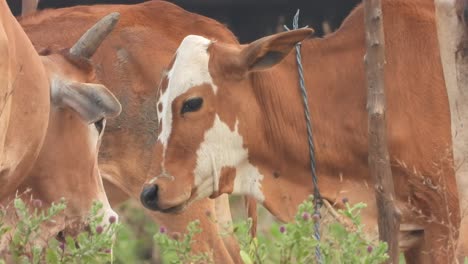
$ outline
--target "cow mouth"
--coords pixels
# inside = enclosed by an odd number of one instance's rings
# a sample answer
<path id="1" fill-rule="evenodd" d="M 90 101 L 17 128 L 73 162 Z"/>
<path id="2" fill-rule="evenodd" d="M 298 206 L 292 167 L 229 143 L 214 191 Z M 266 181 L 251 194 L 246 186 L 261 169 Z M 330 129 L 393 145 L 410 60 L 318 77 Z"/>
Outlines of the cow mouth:
<path id="1" fill-rule="evenodd" d="M 178 205 L 163 209 L 161 208 L 158 210 L 163 213 L 174 214 L 179 214 L 186 210 L 185 209 L 195 201 L 196 195 L 196 188 L 195 188 L 193 189 L 192 189 L 190 197 L 186 200 Z"/>
<path id="2" fill-rule="evenodd" d="M 186 208 L 188 204 L 188 199 L 187 201 L 179 205 L 164 209 L 161 209 L 159 210 L 163 213 L 174 214 L 178 214 L 183 212 Z"/>

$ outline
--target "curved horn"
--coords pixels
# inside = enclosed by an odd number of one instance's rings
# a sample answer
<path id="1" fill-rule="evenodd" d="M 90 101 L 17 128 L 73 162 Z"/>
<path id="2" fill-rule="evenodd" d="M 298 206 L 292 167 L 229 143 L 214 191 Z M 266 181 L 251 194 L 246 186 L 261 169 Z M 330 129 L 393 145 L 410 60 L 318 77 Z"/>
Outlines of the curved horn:
<path id="1" fill-rule="evenodd" d="M 115 12 L 106 16 L 100 20 L 91 28 L 85 32 L 82 36 L 69 51 L 71 55 L 79 57 L 83 57 L 88 59 L 92 57 L 95 52 L 102 42 L 113 29 L 120 18 L 120 13 Z"/>

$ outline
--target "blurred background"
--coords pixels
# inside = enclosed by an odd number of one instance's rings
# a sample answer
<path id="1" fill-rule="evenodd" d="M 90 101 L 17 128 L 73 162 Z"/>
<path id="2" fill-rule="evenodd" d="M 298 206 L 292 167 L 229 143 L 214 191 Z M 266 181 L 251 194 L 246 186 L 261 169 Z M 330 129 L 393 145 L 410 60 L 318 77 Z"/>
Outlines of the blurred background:
<path id="1" fill-rule="evenodd" d="M 298 8 L 301 10 L 300 22 L 300 26 L 308 25 L 316 31 L 316 36 L 321 36 L 338 28 L 343 20 L 349 13 L 361 0 L 169 0 L 187 10 L 215 19 L 227 25 L 236 35 L 242 43 L 250 42 L 260 37 L 276 32 L 281 31 L 284 24 L 291 25 L 293 16 Z M 133 4 L 143 2 L 143 0 L 39 0 L 39 9 L 68 7 L 78 5 L 109 4 Z M 15 15 L 21 15 L 21 0 L 6 0 Z"/>

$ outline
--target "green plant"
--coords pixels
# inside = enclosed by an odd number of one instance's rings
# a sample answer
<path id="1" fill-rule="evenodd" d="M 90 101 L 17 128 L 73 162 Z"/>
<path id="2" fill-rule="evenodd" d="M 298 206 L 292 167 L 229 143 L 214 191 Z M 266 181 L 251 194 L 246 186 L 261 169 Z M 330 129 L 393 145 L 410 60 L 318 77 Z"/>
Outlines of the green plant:
<path id="1" fill-rule="evenodd" d="M 259 243 L 258 237 L 252 237 L 250 232 L 252 225 L 252 219 L 250 218 L 245 221 L 241 221 L 235 224 L 234 229 L 233 229 L 238 241 L 241 248 L 240 255 L 245 264 L 261 263 L 265 262 L 267 258 L 267 254 L 268 250 L 267 243 Z"/>
<path id="2" fill-rule="evenodd" d="M 194 254 L 191 252 L 192 244 L 195 243 L 194 236 L 202 231 L 200 227 L 199 228 L 200 222 L 196 220 L 188 224 L 187 229 L 187 233 L 183 235 L 175 232 L 171 234 L 168 234 L 168 230 L 164 227 L 160 227 L 159 233 L 156 233 L 154 237 L 160 248 L 163 255 L 163 262 L 166 263 L 213 263 L 212 254 L 207 252 L 198 254 Z"/>
<path id="3" fill-rule="evenodd" d="M 386 243 L 377 241 L 373 243 L 365 239 L 363 228 L 360 217 L 360 212 L 367 205 L 360 203 L 352 206 L 346 202 L 346 208 L 337 212 L 351 221 L 353 230 L 349 231 L 341 222 L 331 222 L 326 228 L 327 231 L 320 241 L 315 238 L 314 233 L 314 226 L 321 216 L 314 214 L 313 197 L 300 204 L 294 221 L 281 226 L 275 225 L 267 239 L 262 239 L 260 235 L 258 239 L 250 239 L 244 223 L 238 224 L 235 230 L 241 246 L 241 255 L 245 263 L 317 263 L 315 252 L 317 246 L 320 250 L 324 263 L 361 263 L 366 264 L 381 263 L 385 261 L 388 257 L 386 253 L 387 249 Z M 274 245 L 266 241 L 275 240 Z"/>
<path id="4" fill-rule="evenodd" d="M 81 232 L 75 239 L 69 236 L 66 237 L 66 243 L 64 244 L 58 245 L 58 241 L 52 240 L 53 245 L 47 249 L 47 263 L 104 263 L 112 260 L 111 250 L 113 245 L 114 237 L 119 228 L 119 224 L 115 223 L 115 219 L 108 219 L 109 224 L 103 226 L 100 224 L 104 222 L 103 216 L 99 213 L 102 208 L 102 203 L 94 202 L 87 221 L 90 232 Z"/>
<path id="5" fill-rule="evenodd" d="M 22 199 L 16 198 L 13 203 L 18 217 L 18 221 L 9 245 L 9 250 L 12 257 L 15 262 L 22 263 L 39 263 L 43 255 L 44 248 L 41 246 L 32 244 L 31 241 L 35 241 L 39 236 L 39 229 L 42 224 L 50 220 L 64 210 L 66 206 L 64 200 L 62 200 L 57 204 L 53 203 L 48 210 L 42 210 L 38 206 L 34 206 L 32 214 Z M 13 227 L 8 227 L 9 231 Z M 38 205 L 40 202 L 36 202 Z"/>
<path id="6" fill-rule="evenodd" d="M 273 224 L 268 234 L 260 234 L 254 239 L 250 234 L 252 223 L 250 219 L 236 223 L 233 229 L 241 248 L 240 254 L 245 264 L 278 263 L 282 264 L 297 263 L 318 263 L 315 252 L 316 248 L 320 249 L 323 263 L 349 263 L 376 264 L 381 263 L 388 259 L 386 243 L 378 241 L 371 241 L 366 238 L 360 216 L 361 210 L 367 206 L 362 203 L 352 205 L 345 201 L 345 208 L 337 212 L 345 221 L 334 221 L 326 225 L 323 230 L 322 238 L 318 241 L 315 236 L 315 223 L 320 220 L 320 215 L 314 213 L 312 196 L 299 206 L 293 222 L 283 225 Z M 201 231 L 197 220 L 189 224 L 188 233 L 182 238 L 178 235 L 168 235 L 166 228 L 161 228 L 159 233 L 154 236 L 164 253 L 164 263 L 206 263 L 207 255 L 195 255 L 191 254 L 192 237 Z M 346 226 L 342 222 L 350 222 Z"/>
<path id="7" fill-rule="evenodd" d="M 363 229 L 364 225 L 362 224 L 360 214 L 362 209 L 367 206 L 363 203 L 359 203 L 352 205 L 345 203 L 346 208 L 343 210 L 339 210 L 338 213 L 351 221 L 353 229 L 352 231 L 348 230 L 342 223 L 336 222 L 331 223 L 328 227 L 328 235 L 320 244 L 326 263 L 354 263 L 373 264 L 382 263 L 388 259 L 387 251 L 388 247 L 386 243 L 381 241 L 375 241 L 373 242 L 366 239 Z"/>
<path id="8" fill-rule="evenodd" d="M 137 263 L 141 264 L 158 262 L 159 255 L 153 239 L 154 234 L 158 231 L 158 227 L 156 224 L 141 208 L 135 201 L 128 201 L 117 208 L 122 225 L 117 235 L 116 241 L 113 248 L 114 254 L 114 263 L 118 264 Z"/>
<path id="9" fill-rule="evenodd" d="M 86 222 L 87 222 L 89 231 L 79 233 L 75 238 L 68 236 L 65 238 L 65 242 L 60 242 L 54 238 L 49 238 L 43 246 L 35 242 L 39 235 L 41 225 L 51 221 L 63 211 L 66 207 L 66 203 L 63 199 L 58 204 L 53 203 L 48 209 L 41 209 L 43 203 L 38 200 L 33 200 L 34 209 L 31 211 L 21 198 L 16 198 L 13 204 L 18 217 L 14 227 L 5 225 L 3 221 L 3 217 L 1 218 L 0 231 L 1 236 L 9 236 L 8 231 L 12 231 L 11 238 L 8 243 L 7 255 L 11 256 L 15 263 L 48 263 L 52 264 L 67 263 L 103 263 L 112 261 L 112 257 L 111 250 L 114 237 L 119 228 L 119 224 L 115 223 L 116 218 L 109 219 L 110 224 L 101 227 L 103 217 L 99 212 L 102 207 L 102 203 L 94 202 Z"/>

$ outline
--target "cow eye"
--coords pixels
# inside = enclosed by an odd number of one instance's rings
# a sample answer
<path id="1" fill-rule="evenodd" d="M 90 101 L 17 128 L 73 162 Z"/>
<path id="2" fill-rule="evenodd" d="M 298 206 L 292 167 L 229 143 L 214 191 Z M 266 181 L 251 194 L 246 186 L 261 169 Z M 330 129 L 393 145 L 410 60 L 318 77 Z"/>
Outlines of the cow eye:
<path id="1" fill-rule="evenodd" d="M 104 118 L 101 118 L 101 119 L 95 122 L 94 124 L 99 134 L 101 134 L 104 128 L 105 122 L 104 123 Z"/>
<path id="2" fill-rule="evenodd" d="M 200 97 L 194 97 L 196 98 L 191 98 L 187 100 L 184 102 L 181 110 L 181 114 L 183 114 L 187 112 L 193 112 L 198 111 L 201 107 L 203 103 L 203 99 Z"/>

